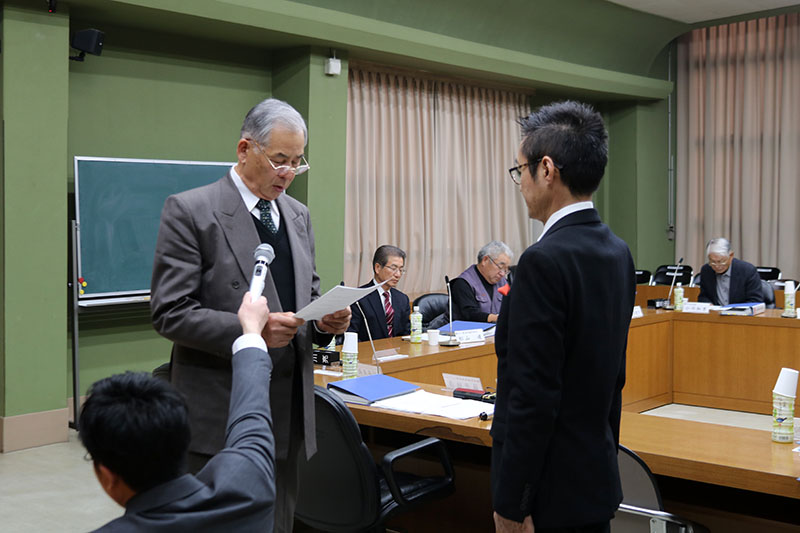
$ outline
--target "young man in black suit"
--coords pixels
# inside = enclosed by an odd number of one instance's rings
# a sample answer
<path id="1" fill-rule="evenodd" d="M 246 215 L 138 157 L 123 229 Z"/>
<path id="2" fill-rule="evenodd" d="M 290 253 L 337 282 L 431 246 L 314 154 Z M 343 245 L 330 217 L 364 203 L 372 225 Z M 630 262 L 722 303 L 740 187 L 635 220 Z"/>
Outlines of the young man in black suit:
<path id="1" fill-rule="evenodd" d="M 520 185 L 530 217 L 546 223 L 541 237 L 520 256 L 513 285 L 501 308 L 495 339 L 498 362 L 497 400 L 492 430 L 492 486 L 494 515 L 497 531 L 553 531 L 608 532 L 610 520 L 622 499 L 617 459 L 622 391 L 625 379 L 626 344 L 635 291 L 634 265 L 628 246 L 603 224 L 590 199 L 597 188 L 607 163 L 607 135 L 601 116 L 590 107 L 573 101 L 543 106 L 521 121 L 524 137 L 517 156 L 517 166 L 509 170 L 514 181 Z"/>
<path id="2" fill-rule="evenodd" d="M 190 435 L 187 406 L 181 394 L 170 384 L 142 373 L 128 373 L 111 376 L 92 385 L 79 419 L 79 435 L 91 458 L 98 481 L 109 496 L 125 508 L 125 515 L 101 527 L 98 531 L 128 532 L 149 531 L 155 532 L 198 531 L 212 532 L 245 531 L 272 532 L 275 507 L 275 457 L 269 394 L 272 363 L 261 335 L 270 314 L 263 295 L 253 304 L 247 291 L 237 313 L 244 334 L 234 342 L 232 361 L 232 385 L 225 446 L 197 475 L 185 474 Z"/>
<path id="3" fill-rule="evenodd" d="M 372 263 L 374 276 L 373 280 L 360 287 L 364 288 L 376 285 L 380 287 L 358 301 L 366 317 L 366 326 L 364 318 L 355 303 L 351 307 L 352 316 L 348 330 L 357 332 L 359 341 L 368 341 L 367 325 L 373 339 L 401 336 L 410 334 L 410 309 L 408 296 L 395 288 L 405 272 L 404 266 L 406 254 L 402 249 L 389 245 L 382 245 L 375 251 Z"/>
<path id="4" fill-rule="evenodd" d="M 724 238 L 715 238 L 709 241 L 707 248 L 708 263 L 701 268 L 699 301 L 712 303 L 716 305 L 727 305 L 736 303 L 757 302 L 764 302 L 761 280 L 756 268 L 752 264 L 734 258 L 734 254 L 729 241 Z"/>

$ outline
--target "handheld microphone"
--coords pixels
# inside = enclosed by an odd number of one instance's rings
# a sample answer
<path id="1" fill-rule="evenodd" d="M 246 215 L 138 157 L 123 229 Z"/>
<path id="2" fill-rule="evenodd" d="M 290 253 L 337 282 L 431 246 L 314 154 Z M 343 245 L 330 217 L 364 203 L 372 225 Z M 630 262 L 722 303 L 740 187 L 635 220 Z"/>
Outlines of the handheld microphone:
<path id="1" fill-rule="evenodd" d="M 671 285 L 667 300 L 669 306 L 671 301 L 671 297 L 673 290 L 675 282 L 676 276 L 677 278 L 679 272 L 682 273 L 682 269 L 681 267 L 683 260 L 682 256 L 677 263 L 678 264 L 674 267 L 667 266 L 667 272 L 674 268 L 673 276 Z"/>
<path id="2" fill-rule="evenodd" d="M 256 302 L 262 294 L 264 287 L 269 264 L 275 259 L 275 253 L 273 248 L 270 244 L 263 243 L 258 246 L 254 252 L 255 265 L 250 285 L 251 302 Z"/>

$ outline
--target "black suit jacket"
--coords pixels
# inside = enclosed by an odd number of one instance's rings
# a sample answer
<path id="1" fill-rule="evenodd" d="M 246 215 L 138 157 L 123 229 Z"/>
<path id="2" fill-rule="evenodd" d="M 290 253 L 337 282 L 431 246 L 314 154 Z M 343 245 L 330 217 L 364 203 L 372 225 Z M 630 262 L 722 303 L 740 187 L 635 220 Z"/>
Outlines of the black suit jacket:
<path id="1" fill-rule="evenodd" d="M 363 298 L 359 302 L 367 319 L 367 324 L 373 339 L 387 338 L 389 336 L 382 299 L 379 292 L 375 290 Z M 410 308 L 408 296 L 393 287 L 390 291 L 390 297 L 394 311 L 393 326 L 393 336 L 401 336 L 410 334 Z M 364 320 L 357 306 L 354 303 L 351 307 L 352 316 L 348 331 L 358 332 L 358 338 L 360 342 L 369 340 Z M 374 282 L 370 281 L 360 287 L 365 288 L 372 286 Z"/>
<path id="2" fill-rule="evenodd" d="M 733 258 L 730 268 L 731 274 L 729 292 L 729 303 L 764 302 L 762 293 L 761 280 L 756 268 L 750 263 Z M 719 306 L 717 295 L 717 275 L 709 265 L 705 264 L 701 269 L 699 302 L 709 302 Z"/>
<path id="3" fill-rule="evenodd" d="M 236 353 L 232 358 L 233 380 L 225 446 L 196 476 L 187 474 L 136 495 L 128 501 L 124 515 L 97 530 L 104 532 L 160 532 L 201 531 L 207 532 L 252 531 L 272 532 L 273 528 L 275 492 L 274 473 L 274 443 L 269 398 L 269 387 L 272 362 L 266 352 L 258 348 L 245 348 Z"/>
<path id="4" fill-rule="evenodd" d="M 602 224 L 596 209 L 578 211 L 559 220 L 540 241 L 528 248 L 519 259 L 513 286 L 503 302 L 497 326 L 495 344 L 498 361 L 497 400 L 493 424 L 492 492 L 494 509 L 502 516 L 520 521 L 530 513 L 535 527 L 574 527 L 610 520 L 622 499 L 617 460 L 622 390 L 625 380 L 626 345 L 635 292 L 634 264 L 627 245 Z"/>

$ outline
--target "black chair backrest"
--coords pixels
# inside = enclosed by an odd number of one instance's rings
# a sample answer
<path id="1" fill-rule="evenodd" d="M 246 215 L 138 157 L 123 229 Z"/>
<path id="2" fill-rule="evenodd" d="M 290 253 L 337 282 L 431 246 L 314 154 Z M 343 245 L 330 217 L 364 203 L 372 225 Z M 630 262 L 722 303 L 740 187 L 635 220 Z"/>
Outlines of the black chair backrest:
<path id="1" fill-rule="evenodd" d="M 767 281 L 780 279 L 781 274 L 781 270 L 776 267 L 770 267 L 758 266 L 756 268 L 759 275 L 761 279 Z"/>
<path id="2" fill-rule="evenodd" d="M 765 304 L 766 308 L 775 308 L 775 300 L 774 291 L 772 285 L 768 281 L 761 279 L 762 297 Z"/>
<path id="3" fill-rule="evenodd" d="M 359 531 L 373 525 L 378 519 L 380 512 L 380 488 L 377 467 L 367 447 L 363 442 L 359 427 L 351 412 L 340 398 L 322 387 L 315 386 L 317 452 L 309 461 L 300 460 L 300 485 L 303 489 L 298 496 L 296 515 L 309 526 L 329 531 Z"/>
<path id="4" fill-rule="evenodd" d="M 426 330 L 431 321 L 438 316 L 447 312 L 448 306 L 448 298 L 447 294 L 437 293 L 428 293 L 420 296 L 415 299 L 412 305 L 414 307 L 419 306 L 422 317 L 422 321 L 423 331 Z"/>
<path id="5" fill-rule="evenodd" d="M 517 265 L 511 265 L 507 274 L 506 275 L 506 280 L 509 285 L 513 284 L 513 280 L 514 278 Z"/>
<path id="6" fill-rule="evenodd" d="M 635 270 L 636 284 L 647 284 L 650 282 L 652 275 L 649 270 Z"/>
<path id="7" fill-rule="evenodd" d="M 689 286 L 692 280 L 692 267 L 688 265 L 684 264 L 682 265 L 662 265 L 658 267 L 653 275 L 653 284 L 658 285 L 668 285 L 672 284 L 673 277 L 675 277 L 675 284 L 680 283 L 684 286 Z"/>

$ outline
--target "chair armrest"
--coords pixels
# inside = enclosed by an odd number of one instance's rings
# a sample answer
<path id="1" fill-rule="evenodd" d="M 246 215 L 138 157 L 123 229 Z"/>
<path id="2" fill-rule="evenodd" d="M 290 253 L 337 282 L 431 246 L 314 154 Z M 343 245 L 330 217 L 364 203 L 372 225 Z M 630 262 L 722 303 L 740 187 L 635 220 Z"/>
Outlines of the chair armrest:
<path id="1" fill-rule="evenodd" d="M 620 512 L 647 517 L 666 523 L 671 523 L 680 527 L 682 532 L 687 533 L 708 533 L 709 531 L 706 527 L 668 512 L 638 507 L 622 503 L 617 510 Z"/>
<path id="2" fill-rule="evenodd" d="M 430 437 L 420 441 L 390 452 L 384 455 L 381 466 L 383 472 L 389 488 L 395 500 L 402 505 L 407 505 L 415 500 L 415 497 L 407 498 L 403 495 L 396 481 L 393 468 L 395 461 L 419 451 L 431 447 L 435 447 L 440 463 L 444 470 L 445 476 L 442 486 L 450 485 L 454 479 L 454 471 L 447 451 L 444 442 L 437 438 Z"/>

